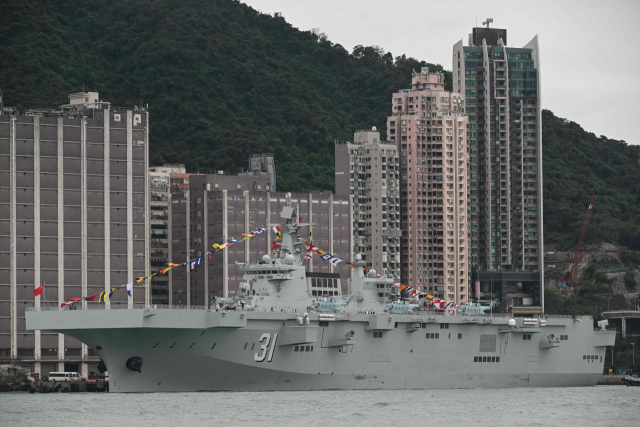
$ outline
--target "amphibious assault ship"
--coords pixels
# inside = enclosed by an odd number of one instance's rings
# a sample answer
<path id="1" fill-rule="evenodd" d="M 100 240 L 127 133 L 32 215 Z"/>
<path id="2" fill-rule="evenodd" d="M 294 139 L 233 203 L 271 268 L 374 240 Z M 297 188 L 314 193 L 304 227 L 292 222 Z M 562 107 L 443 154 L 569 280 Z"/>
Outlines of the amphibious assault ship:
<path id="1" fill-rule="evenodd" d="M 401 299 L 393 284 L 396 279 L 365 271 L 358 262 L 344 295 L 338 279 L 319 279 L 307 273 L 301 258 L 305 244 L 297 233 L 300 228 L 312 225 L 300 222 L 296 208 L 288 206 L 283 210 L 280 228 L 282 238 L 280 250 L 275 256 L 264 255 L 261 262 L 243 267 L 244 275 L 237 294 L 231 298 L 218 298 L 211 307 L 145 307 L 112 310 L 33 310 L 26 313 L 27 328 L 65 333 L 84 342 L 100 356 L 110 373 L 110 392 L 246 391 L 354 389 L 395 389 L 594 386 L 602 374 L 606 347 L 614 344 L 615 332 L 594 329 L 592 317 L 548 316 L 521 318 L 486 314 L 480 304 L 464 306 L 454 315 L 426 310 L 425 303 L 413 304 Z"/>

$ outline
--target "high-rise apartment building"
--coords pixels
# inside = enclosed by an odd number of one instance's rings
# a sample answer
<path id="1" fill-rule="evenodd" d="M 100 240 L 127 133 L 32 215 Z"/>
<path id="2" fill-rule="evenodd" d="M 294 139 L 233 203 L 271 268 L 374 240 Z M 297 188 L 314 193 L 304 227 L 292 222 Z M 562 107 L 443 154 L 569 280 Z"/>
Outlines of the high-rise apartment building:
<path id="1" fill-rule="evenodd" d="M 390 274 L 400 278 L 400 243 L 401 233 L 400 224 L 399 159 L 396 142 L 380 142 L 380 132 L 373 128 L 373 130 L 359 130 L 354 132 L 354 143 L 337 143 L 335 147 L 335 191 L 337 196 L 351 197 L 353 205 L 353 225 L 354 253 L 360 253 L 368 269 L 372 269 L 381 274 Z"/>
<path id="2" fill-rule="evenodd" d="M 483 290 L 488 292 L 489 283 L 501 296 L 503 303 L 514 297 L 515 305 L 532 305 L 539 308 L 521 308 L 532 312 L 543 308 L 543 211 L 540 67 L 540 55 L 537 36 L 522 48 L 507 47 L 507 30 L 492 28 L 474 28 L 470 38 L 470 45 L 465 47 L 461 41 L 453 46 L 453 93 L 466 98 L 466 113 L 469 118 L 470 190 L 470 262 L 474 271 L 474 281 L 482 282 Z"/>
<path id="3" fill-rule="evenodd" d="M 36 371 L 45 375 L 51 371 L 78 371 L 85 375 L 96 368 L 99 358 L 79 341 L 65 335 L 25 330 L 25 312 L 28 308 L 59 307 L 64 300 L 100 293 L 150 273 L 146 259 L 149 252 L 148 179 L 148 113 L 145 109 L 113 107 L 99 99 L 98 92 L 84 92 L 70 95 L 70 102 L 58 111 L 48 109 L 24 111 L 3 108 L 0 116 L 0 361 L 34 366 Z M 130 298 L 126 292 L 116 292 L 106 306 L 151 302 L 147 287 L 138 287 Z M 44 284 L 44 294 L 34 298 L 32 291 Z M 86 310 L 91 303 L 84 301 L 73 308 Z"/>
<path id="4" fill-rule="evenodd" d="M 166 263 L 170 261 L 168 249 L 168 239 L 169 205 L 172 192 L 180 192 L 185 190 L 180 188 L 188 185 L 188 178 L 183 177 L 187 172 L 184 164 L 173 165 L 168 164 L 163 166 L 158 166 L 149 168 L 150 191 L 149 195 L 150 199 L 150 255 L 149 260 L 151 272 L 166 267 Z M 158 275 L 150 279 L 152 304 L 168 304 L 168 289 L 169 275 Z"/>
<path id="5" fill-rule="evenodd" d="M 430 72 L 428 68 L 422 68 L 420 72 L 413 72 L 412 87 L 393 94 L 392 115 L 387 119 L 388 139 L 396 142 L 400 157 L 401 178 L 400 182 L 402 218 L 401 263 L 403 283 L 452 302 L 465 303 L 469 300 L 467 210 L 467 119 L 464 114 L 464 95 L 444 91 L 444 74 Z"/>
<path id="6" fill-rule="evenodd" d="M 251 230 L 280 222 L 281 209 L 289 203 L 299 207 L 302 220 L 318 223 L 312 229 L 313 242 L 318 247 L 345 260 L 351 260 L 350 206 L 348 196 L 336 196 L 327 192 L 301 193 L 276 193 L 265 191 L 232 190 L 212 189 L 207 175 L 191 175 L 189 192 L 184 195 L 173 195 L 171 202 L 171 219 L 169 239 L 173 262 L 183 262 L 203 256 L 200 267 L 194 270 L 183 267 L 173 268 L 170 284 L 170 305 L 209 305 L 213 297 L 227 296 L 236 292 L 243 276 L 239 266 L 261 260 L 262 256 L 272 252 L 276 235 L 271 228 L 266 232 L 214 254 L 210 260 L 205 253 L 211 250 L 214 243 L 221 244 L 230 239 L 240 239 Z M 335 268 L 331 263 L 321 260 L 317 255 L 311 260 L 307 261 L 311 272 L 333 278 L 342 278 L 345 285 L 351 271 L 344 263 Z M 300 249 L 303 257 L 306 246 L 302 242 Z"/>

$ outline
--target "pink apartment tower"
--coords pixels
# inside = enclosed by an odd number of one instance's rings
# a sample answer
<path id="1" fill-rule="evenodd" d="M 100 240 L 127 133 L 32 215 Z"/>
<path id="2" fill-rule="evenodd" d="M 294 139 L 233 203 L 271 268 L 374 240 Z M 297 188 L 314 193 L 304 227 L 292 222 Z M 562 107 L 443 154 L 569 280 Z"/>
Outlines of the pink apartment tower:
<path id="1" fill-rule="evenodd" d="M 405 89 L 393 94 L 392 115 L 387 118 L 388 140 L 396 142 L 400 156 L 400 182 L 402 235 L 401 248 L 401 261 L 402 283 L 454 303 L 466 303 L 470 297 L 468 255 L 467 162 L 467 118 L 464 114 L 464 94 L 444 91 L 444 74 L 431 72 L 423 67 L 420 72 L 413 72 L 411 89 Z"/>

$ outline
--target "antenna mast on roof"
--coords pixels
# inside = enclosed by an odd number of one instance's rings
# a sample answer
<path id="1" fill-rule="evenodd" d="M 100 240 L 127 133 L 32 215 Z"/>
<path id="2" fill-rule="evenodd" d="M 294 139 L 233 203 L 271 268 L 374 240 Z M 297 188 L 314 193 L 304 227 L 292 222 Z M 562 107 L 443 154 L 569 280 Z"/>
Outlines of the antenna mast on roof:
<path id="1" fill-rule="evenodd" d="M 482 24 L 487 26 L 488 29 L 490 27 L 490 23 L 494 22 L 493 21 L 493 18 L 487 18 L 485 22 L 482 23 Z"/>

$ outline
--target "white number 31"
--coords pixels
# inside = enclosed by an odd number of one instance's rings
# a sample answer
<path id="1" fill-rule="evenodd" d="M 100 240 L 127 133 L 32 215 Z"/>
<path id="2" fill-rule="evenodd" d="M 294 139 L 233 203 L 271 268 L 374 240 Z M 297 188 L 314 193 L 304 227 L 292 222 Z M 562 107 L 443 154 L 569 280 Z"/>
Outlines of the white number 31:
<path id="1" fill-rule="evenodd" d="M 261 345 L 259 353 L 255 353 L 254 358 L 255 362 L 263 362 L 267 356 L 267 350 L 268 352 L 268 356 L 267 361 L 270 362 L 272 361 L 274 351 L 278 335 L 279 334 L 275 333 L 272 341 L 271 338 L 271 334 L 267 333 L 263 333 L 260 338 L 258 342 L 265 342 Z M 269 346 L 270 342 L 271 344 L 270 349 Z"/>

